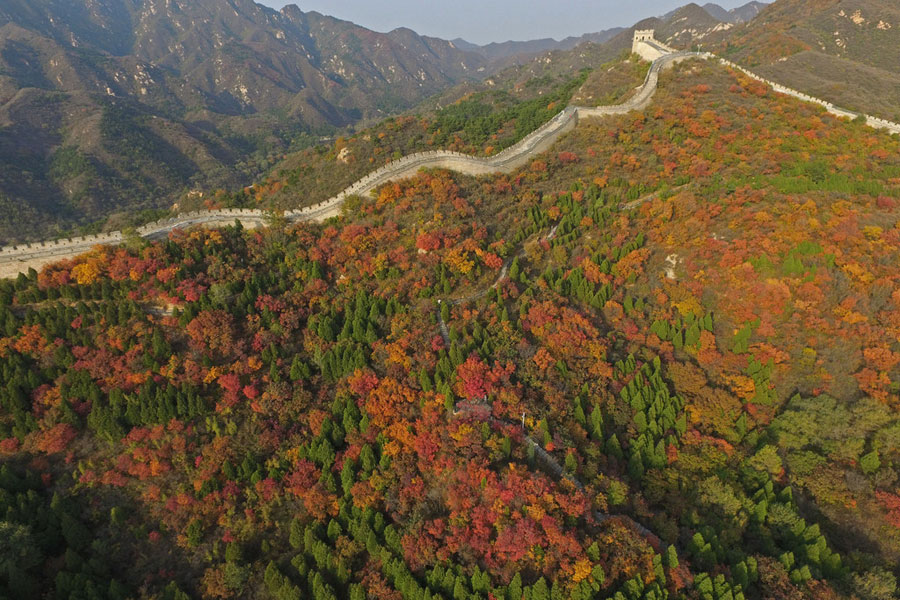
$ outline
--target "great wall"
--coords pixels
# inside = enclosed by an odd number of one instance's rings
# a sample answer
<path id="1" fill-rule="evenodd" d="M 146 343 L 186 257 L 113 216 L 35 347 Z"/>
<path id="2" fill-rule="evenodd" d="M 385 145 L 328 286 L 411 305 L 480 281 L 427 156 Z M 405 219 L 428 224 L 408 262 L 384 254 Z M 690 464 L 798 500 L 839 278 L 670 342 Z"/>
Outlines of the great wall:
<path id="1" fill-rule="evenodd" d="M 677 51 L 654 39 L 652 30 L 637 30 L 633 42 L 633 52 L 652 63 L 644 82 L 633 97 L 622 104 L 598 107 L 569 106 L 550 121 L 514 145 L 493 157 L 481 158 L 456 152 L 432 151 L 413 154 L 392 162 L 374 171 L 330 199 L 315 205 L 286 212 L 282 216 L 290 222 L 321 221 L 340 214 L 342 203 L 350 196 L 366 196 L 380 186 L 390 181 L 410 177 L 423 168 L 442 168 L 473 176 L 511 172 L 528 162 L 532 157 L 549 149 L 561 135 L 573 129 L 581 118 L 594 118 L 627 113 L 645 108 L 651 101 L 658 86 L 659 75 L 663 69 L 677 62 L 691 58 L 718 60 L 723 64 L 771 87 L 774 91 L 822 106 L 831 114 L 850 119 L 864 117 L 869 126 L 900 135 L 900 124 L 839 108 L 830 103 L 763 78 L 740 66 L 709 53 Z M 127 237 L 121 231 L 104 234 L 4 247 L 0 248 L 0 277 L 12 277 L 31 268 L 38 269 L 48 263 L 82 254 L 96 246 L 122 243 Z M 173 218 L 149 223 L 137 229 L 135 234 L 146 239 L 159 239 L 175 229 L 197 226 L 216 226 L 230 224 L 237 220 L 249 227 L 265 225 L 274 216 L 270 212 L 253 209 L 222 209 L 185 213 Z"/>

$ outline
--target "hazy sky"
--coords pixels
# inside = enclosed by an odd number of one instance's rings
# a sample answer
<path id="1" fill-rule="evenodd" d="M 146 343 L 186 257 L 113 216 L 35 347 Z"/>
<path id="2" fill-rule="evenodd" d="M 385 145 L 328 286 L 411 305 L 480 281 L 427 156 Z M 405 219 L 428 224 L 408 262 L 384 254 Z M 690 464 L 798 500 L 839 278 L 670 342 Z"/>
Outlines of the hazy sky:
<path id="1" fill-rule="evenodd" d="M 280 0 L 256 0 L 266 5 L 278 8 L 291 3 L 296 4 L 304 11 L 315 11 L 345 19 L 378 31 L 387 31 L 402 26 L 409 27 L 419 33 L 449 39 L 461 37 L 475 43 L 487 43 L 492 41 L 523 40 L 547 37 L 561 38 L 621 26 L 629 26 L 644 18 L 663 14 L 688 2 L 688 0 L 297 0 L 291 2 Z M 748 0 L 719 0 L 718 4 L 728 9 L 745 4 Z M 706 0 L 696 0 L 702 5 Z"/>

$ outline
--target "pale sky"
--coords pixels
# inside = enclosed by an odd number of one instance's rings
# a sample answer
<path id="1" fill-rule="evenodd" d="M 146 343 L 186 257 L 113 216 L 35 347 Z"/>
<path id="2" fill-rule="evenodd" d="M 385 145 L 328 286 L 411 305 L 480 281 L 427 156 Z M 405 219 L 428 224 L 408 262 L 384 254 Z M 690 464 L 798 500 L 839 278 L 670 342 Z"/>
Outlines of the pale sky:
<path id="1" fill-rule="evenodd" d="M 494 41 L 525 40 L 549 37 L 559 39 L 619 26 L 627 27 L 644 18 L 663 14 L 685 4 L 687 0 L 409 0 L 256 0 L 279 10 L 285 4 L 297 4 L 302 11 L 315 11 L 347 20 L 377 31 L 388 31 L 397 27 L 408 27 L 421 34 L 450 39 L 461 37 L 471 42 L 482 44 Z M 716 3 L 728 9 L 745 4 L 750 0 L 722 0 Z M 709 0 L 697 0 L 701 5 Z"/>

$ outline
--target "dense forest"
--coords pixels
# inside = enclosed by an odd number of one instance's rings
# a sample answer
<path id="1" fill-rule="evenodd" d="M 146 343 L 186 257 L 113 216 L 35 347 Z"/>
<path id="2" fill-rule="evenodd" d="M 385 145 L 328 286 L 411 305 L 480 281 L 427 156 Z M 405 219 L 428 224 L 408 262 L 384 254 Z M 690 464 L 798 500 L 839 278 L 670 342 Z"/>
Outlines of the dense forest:
<path id="1" fill-rule="evenodd" d="M 900 139 L 840 120 L 716 65 L 691 60 L 664 74 L 655 103 L 645 111 L 583 124 L 546 154 L 513 174 L 474 179 L 434 170 L 384 187 L 325 224 L 176 231 L 165 240 L 106 247 L 0 284 L 0 597 L 215 598 L 447 600 L 881 599 L 894 598 L 900 545 L 900 419 L 896 412 L 900 375 L 900 228 Z"/>

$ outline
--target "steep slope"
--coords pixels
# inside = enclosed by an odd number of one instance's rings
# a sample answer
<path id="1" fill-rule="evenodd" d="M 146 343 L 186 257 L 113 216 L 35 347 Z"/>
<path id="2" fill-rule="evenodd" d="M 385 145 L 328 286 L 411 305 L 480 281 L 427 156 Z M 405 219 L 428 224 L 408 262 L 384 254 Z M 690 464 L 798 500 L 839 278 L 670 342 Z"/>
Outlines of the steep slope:
<path id="1" fill-rule="evenodd" d="M 757 70 L 764 76 L 853 109 L 897 120 L 900 116 L 900 6 L 888 0 L 820 0 L 816 2 L 805 2 L 801 0 L 779 0 L 767 8 L 753 21 L 717 38 L 722 52 L 730 58 Z"/>
<path id="2" fill-rule="evenodd" d="M 738 55 L 761 64 L 801 51 L 812 51 L 857 62 L 887 71 L 900 72 L 900 7 L 887 0 L 862 1 L 858 0 L 822 0 L 812 3 L 795 0 L 779 0 L 768 7 L 757 19 L 736 31 L 728 41 Z M 777 43 L 783 37 L 794 42 L 793 48 Z M 767 56 L 766 51 L 783 50 L 776 56 Z"/>
<path id="3" fill-rule="evenodd" d="M 696 365 L 681 372 L 676 387 L 692 397 L 692 420 L 714 436 L 745 440 L 744 421 L 757 423 L 759 437 L 752 437 L 759 462 L 767 452 L 777 459 L 783 481 L 789 481 L 808 515 L 821 514 L 841 553 L 863 547 L 893 565 L 900 555 L 894 473 L 881 472 L 877 456 L 900 458 L 900 444 L 882 441 L 890 433 L 874 423 L 895 423 L 900 360 L 893 324 L 900 313 L 900 297 L 891 297 L 898 277 L 896 216 L 900 189 L 900 138 L 838 120 L 816 107 L 775 95 L 750 79 L 712 77 L 704 67 L 684 70 L 680 101 L 663 85 L 655 111 L 619 122 L 626 126 L 607 138 L 608 124 L 578 129 L 558 150 L 576 152 L 588 145 L 598 156 L 600 180 L 622 177 L 643 190 L 633 195 L 630 235 L 649 232 L 643 274 L 637 276 L 628 305 L 669 303 L 669 318 L 644 309 L 605 307 L 609 314 L 620 315 L 637 340 L 670 339 L 676 354 L 693 340 Z M 715 343 L 697 328 L 689 334 L 691 319 L 714 315 Z M 728 501 L 710 489 L 699 494 L 714 504 Z"/>
<path id="4" fill-rule="evenodd" d="M 721 22 L 732 22 L 732 17 L 730 12 L 717 4 L 711 3 L 707 3 L 701 7 L 712 17 Z"/>
<path id="5" fill-rule="evenodd" d="M 657 38 L 671 45 L 681 47 L 688 47 L 714 33 L 720 31 L 726 31 L 733 26 L 731 22 L 723 22 L 715 18 L 697 4 L 691 3 L 675 11 L 661 28 L 657 32 Z"/>
<path id="6" fill-rule="evenodd" d="M 122 0 L 28 2 L 13 0 L 0 6 L 0 178 L 0 237 L 7 241 L 45 234 L 54 228 L 87 223 L 117 209 L 166 206 L 192 188 L 235 187 L 265 164 L 268 153 L 282 149 L 299 136 L 397 112 L 463 79 L 477 76 L 485 59 L 458 51 L 450 42 L 422 37 L 402 28 L 384 35 L 316 13 L 303 13 L 294 5 L 277 12 L 246 0 L 194 0 L 188 1 Z"/>
<path id="7" fill-rule="evenodd" d="M 422 37 L 404 28 L 383 35 L 318 13 L 304 13 L 292 4 L 279 13 L 248 0 L 172 2 L 153 0 L 103 0 L 87 4 L 51 2 L 37 8 L 22 0 L 15 0 L 10 8 L 0 9 L 0 24 L 18 25 L 61 45 L 149 63 L 158 72 L 159 80 L 150 79 L 146 82 L 164 86 L 174 75 L 179 84 L 166 91 L 184 105 L 197 104 L 212 111 L 251 114 L 276 108 L 298 110 L 300 106 L 290 107 L 290 101 L 303 89 L 340 108 L 342 100 L 349 102 L 348 107 L 368 112 L 377 107 L 355 102 L 366 94 L 384 94 L 388 85 L 396 98 L 409 103 L 482 66 L 475 55 L 466 56 L 445 41 Z M 118 82 L 132 78 L 100 68 L 96 76 L 109 75 Z M 141 89 L 112 87 L 114 92 L 133 94 Z M 93 91 L 106 91 L 89 82 L 84 85 Z M 348 90 L 358 95 L 346 98 Z"/>
<path id="8" fill-rule="evenodd" d="M 733 21 L 739 23 L 751 21 L 753 19 L 766 8 L 767 3 L 761 2 L 754 0 L 742 6 L 729 10 Z"/>

